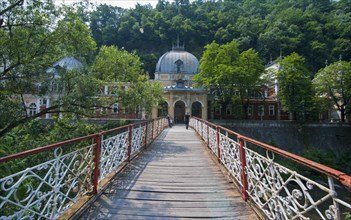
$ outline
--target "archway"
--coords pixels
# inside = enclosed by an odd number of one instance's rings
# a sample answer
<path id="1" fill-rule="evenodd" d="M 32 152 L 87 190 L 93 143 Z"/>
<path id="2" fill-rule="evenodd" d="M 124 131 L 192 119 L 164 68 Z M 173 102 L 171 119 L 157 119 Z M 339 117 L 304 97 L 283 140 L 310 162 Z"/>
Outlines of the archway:
<path id="1" fill-rule="evenodd" d="M 197 102 L 192 103 L 191 114 L 192 112 L 191 116 L 195 116 L 196 117 L 201 118 L 202 114 L 202 104 L 200 102 L 196 101 Z"/>
<path id="2" fill-rule="evenodd" d="M 168 103 L 166 102 L 164 102 L 160 104 L 158 110 L 158 117 L 166 116 L 168 113 Z"/>
<path id="3" fill-rule="evenodd" d="M 182 101 L 178 101 L 175 103 L 174 116 L 174 122 L 177 123 L 184 123 L 185 107 L 185 103 Z"/>

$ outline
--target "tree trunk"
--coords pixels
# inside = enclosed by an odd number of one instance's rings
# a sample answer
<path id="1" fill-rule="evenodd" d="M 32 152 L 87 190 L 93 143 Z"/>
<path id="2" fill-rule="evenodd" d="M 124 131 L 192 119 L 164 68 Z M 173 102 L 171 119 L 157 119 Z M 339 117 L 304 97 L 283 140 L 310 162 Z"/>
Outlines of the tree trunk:
<path id="1" fill-rule="evenodd" d="M 343 106 L 340 107 L 341 118 L 341 122 L 344 123 L 345 121 L 345 107 Z"/>

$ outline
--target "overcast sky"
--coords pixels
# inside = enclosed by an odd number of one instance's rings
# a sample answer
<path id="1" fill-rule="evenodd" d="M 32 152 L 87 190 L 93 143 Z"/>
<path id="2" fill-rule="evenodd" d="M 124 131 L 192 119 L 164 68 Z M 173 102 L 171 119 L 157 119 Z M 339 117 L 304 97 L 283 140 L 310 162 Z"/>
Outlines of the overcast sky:
<path id="1" fill-rule="evenodd" d="M 102 4 L 106 4 L 120 7 L 125 8 L 134 8 L 134 6 L 138 3 L 142 5 L 151 4 L 154 8 L 159 0 L 89 0 L 93 3 Z M 67 4 L 71 4 L 77 2 L 79 2 L 79 0 L 55 0 L 56 4 L 60 4 L 62 3 Z"/>

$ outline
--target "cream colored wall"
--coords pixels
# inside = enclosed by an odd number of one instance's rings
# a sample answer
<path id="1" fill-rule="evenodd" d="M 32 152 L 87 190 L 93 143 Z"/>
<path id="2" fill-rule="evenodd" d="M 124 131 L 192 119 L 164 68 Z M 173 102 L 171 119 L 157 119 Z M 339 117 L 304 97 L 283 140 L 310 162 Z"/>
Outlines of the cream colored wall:
<path id="1" fill-rule="evenodd" d="M 200 102 L 202 105 L 202 118 L 206 120 L 207 120 L 207 107 L 208 109 L 207 100 L 207 92 L 197 93 L 199 92 L 187 91 L 168 91 L 164 94 L 164 98 L 168 105 L 168 113 L 173 119 L 174 117 L 174 107 L 176 102 L 179 101 L 183 101 L 185 104 L 185 112 L 187 112 L 191 113 L 191 109 L 192 103 L 196 102 Z M 155 107 L 152 114 L 153 118 L 157 118 L 158 109 Z"/>

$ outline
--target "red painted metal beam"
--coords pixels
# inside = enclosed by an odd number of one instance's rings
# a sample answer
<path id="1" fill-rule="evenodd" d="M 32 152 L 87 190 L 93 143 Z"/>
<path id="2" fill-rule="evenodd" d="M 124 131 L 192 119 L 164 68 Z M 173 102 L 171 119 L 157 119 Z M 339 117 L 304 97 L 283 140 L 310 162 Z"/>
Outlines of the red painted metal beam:
<path id="1" fill-rule="evenodd" d="M 3 157 L 0 158 L 0 163 L 3 163 L 12 160 L 17 159 L 35 154 L 42 152 L 60 147 L 66 145 L 78 142 L 83 140 L 90 139 L 94 138 L 97 134 L 91 134 L 93 135 L 89 135 L 81 137 L 68 140 L 53 144 L 29 150 L 14 154 Z"/>
<path id="2" fill-rule="evenodd" d="M 248 187 L 247 176 L 245 171 L 246 169 L 246 156 L 244 147 L 245 145 L 244 140 L 240 137 L 238 137 L 240 146 L 239 151 L 240 149 L 240 153 L 241 169 L 241 173 L 242 191 L 242 197 L 244 201 L 247 201 L 248 197 L 248 192 L 247 194 Z"/>
<path id="3" fill-rule="evenodd" d="M 351 176 L 350 176 L 345 173 L 326 166 L 313 161 L 302 157 L 295 154 L 291 153 L 270 145 L 264 143 L 245 136 L 239 134 L 221 126 L 216 125 L 212 123 L 206 121 L 202 119 L 196 118 L 196 119 L 204 122 L 210 125 L 218 127 L 222 130 L 241 138 L 243 140 L 251 143 L 255 145 L 263 148 L 277 154 L 294 161 L 305 166 L 324 174 L 332 177 L 338 180 L 339 181 L 349 189 L 347 190 L 351 190 Z"/>
<path id="4" fill-rule="evenodd" d="M 99 174 L 100 160 L 101 142 L 101 134 L 97 134 L 95 137 L 95 147 L 94 164 L 93 182 L 93 193 L 96 194 L 97 194 L 98 190 L 98 184 Z"/>

